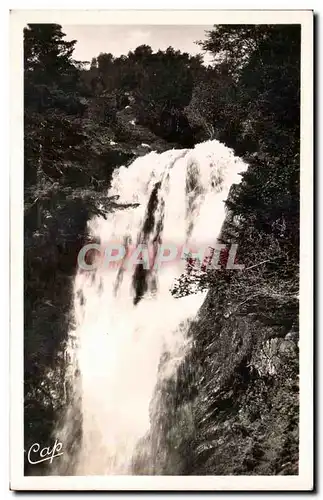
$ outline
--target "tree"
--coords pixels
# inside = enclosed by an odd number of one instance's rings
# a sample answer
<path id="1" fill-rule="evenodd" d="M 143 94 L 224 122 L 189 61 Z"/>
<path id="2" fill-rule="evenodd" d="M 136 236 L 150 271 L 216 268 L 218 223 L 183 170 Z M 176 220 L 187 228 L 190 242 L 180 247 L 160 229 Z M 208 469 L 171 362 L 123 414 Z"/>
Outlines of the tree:
<path id="1" fill-rule="evenodd" d="M 94 70 L 98 68 L 98 62 L 96 57 L 93 57 L 91 61 L 90 70 Z"/>
<path id="2" fill-rule="evenodd" d="M 206 39 L 198 43 L 204 51 L 208 51 L 212 54 L 214 63 L 219 66 L 225 63 L 230 74 L 237 78 L 241 70 L 248 63 L 250 55 L 256 51 L 261 41 L 265 39 L 272 26 L 268 25 L 216 25 L 213 30 L 207 32 Z"/>
<path id="3" fill-rule="evenodd" d="M 116 58 L 107 53 L 100 53 L 97 59 L 97 68 L 92 67 L 89 71 L 83 72 L 82 77 L 88 88 L 92 85 L 91 89 L 92 95 L 104 97 L 116 95 L 117 111 L 124 109 L 130 102 L 138 124 L 149 129 L 153 133 L 172 143 L 177 142 L 184 145 L 193 145 L 193 137 L 184 109 L 190 102 L 195 79 L 203 69 L 201 56 L 192 56 L 170 47 L 164 51 L 153 52 L 152 48 L 147 45 L 142 45 L 127 54 Z M 122 127 L 118 120 L 114 120 L 118 127 Z"/>
<path id="4" fill-rule="evenodd" d="M 24 55 L 25 127 L 25 185 L 29 186 L 35 183 L 39 184 L 43 176 L 56 179 L 63 175 L 64 163 L 66 151 L 71 158 L 71 148 L 77 155 L 77 149 L 84 139 L 81 129 L 74 117 L 84 112 L 84 107 L 77 95 L 77 88 L 79 81 L 79 73 L 72 57 L 75 41 L 67 42 L 63 40 L 65 36 L 59 25 L 45 24 L 43 25 L 29 25 L 24 31 Z"/>
<path id="5" fill-rule="evenodd" d="M 249 163 L 249 169 L 243 176 L 243 181 L 232 193 L 227 205 L 234 214 L 241 216 L 244 225 L 252 224 L 260 230 L 276 233 L 278 238 L 284 238 L 286 244 L 294 247 L 295 258 L 298 259 L 299 187 L 300 102 L 299 98 L 300 80 L 300 25 L 219 25 L 207 34 L 206 40 L 199 42 L 203 50 L 212 52 L 215 67 L 207 72 L 211 79 L 203 78 L 194 88 L 191 101 L 186 111 L 192 125 L 197 125 L 205 129 L 210 137 L 214 137 L 231 147 Z M 277 232 L 278 227 L 284 227 L 283 236 L 281 229 Z"/>
<path id="6" fill-rule="evenodd" d="M 52 87 L 59 85 L 60 89 L 70 90 L 75 88 L 75 84 L 78 78 L 78 71 L 72 56 L 76 40 L 68 41 L 63 40 L 66 35 L 62 32 L 61 26 L 54 24 L 29 24 L 24 30 L 24 61 L 25 83 L 27 86 L 25 94 L 28 99 L 28 94 L 29 88 L 27 83 L 32 82 L 34 86 L 41 85 L 47 85 Z"/>
<path id="7" fill-rule="evenodd" d="M 204 133 L 201 139 L 217 139 L 221 141 L 229 126 L 231 131 L 239 125 L 239 103 L 236 98 L 238 91 L 237 84 L 227 70 L 227 65 L 223 63 L 217 66 L 213 69 L 204 70 L 200 77 L 195 83 L 192 94 L 192 98 L 189 104 L 185 109 L 185 113 L 188 118 L 191 125 L 198 130 L 202 129 Z M 230 117 L 230 122 L 227 118 Z"/>
<path id="8" fill-rule="evenodd" d="M 25 210 L 24 225 L 24 240 L 25 244 L 24 259 L 24 359 L 25 421 L 25 448 L 40 440 L 49 443 L 53 426 L 59 415 L 63 405 L 68 404 L 64 383 L 64 347 L 71 324 L 72 280 L 75 270 L 77 253 L 86 240 L 86 223 L 93 214 L 100 213 L 97 207 L 102 201 L 99 195 L 93 198 L 98 188 L 94 178 L 96 172 L 92 165 L 96 158 L 93 152 L 92 139 L 82 123 L 85 107 L 79 94 L 79 78 L 80 66 L 72 57 L 75 41 L 65 42 L 61 27 L 57 25 L 29 25 L 24 31 L 24 77 L 25 89 L 24 138 L 24 206 Z"/>

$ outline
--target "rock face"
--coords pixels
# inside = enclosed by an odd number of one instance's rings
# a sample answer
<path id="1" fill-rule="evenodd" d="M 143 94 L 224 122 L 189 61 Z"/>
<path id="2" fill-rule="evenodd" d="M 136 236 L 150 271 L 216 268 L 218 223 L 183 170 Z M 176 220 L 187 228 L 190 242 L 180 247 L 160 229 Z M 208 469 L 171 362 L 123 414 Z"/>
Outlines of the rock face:
<path id="1" fill-rule="evenodd" d="M 176 381 L 168 382 L 162 388 L 162 395 L 156 408 L 157 424 L 151 446 L 154 464 L 152 473 L 195 475 L 298 475 L 298 333 L 296 328 L 298 313 L 298 301 L 260 297 L 235 308 L 235 313 L 227 313 L 227 298 L 230 294 L 230 283 L 224 299 L 217 291 L 211 289 L 202 308 L 200 318 L 191 328 L 192 348 L 189 356 L 179 370 Z"/>

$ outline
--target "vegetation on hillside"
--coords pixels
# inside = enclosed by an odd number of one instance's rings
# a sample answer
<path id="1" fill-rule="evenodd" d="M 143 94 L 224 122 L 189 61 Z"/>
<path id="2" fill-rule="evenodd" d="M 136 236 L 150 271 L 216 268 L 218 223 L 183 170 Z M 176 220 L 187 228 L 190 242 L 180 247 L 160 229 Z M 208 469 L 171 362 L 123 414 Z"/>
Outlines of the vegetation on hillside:
<path id="1" fill-rule="evenodd" d="M 229 146 L 250 165 L 240 184 L 232 190 L 227 204 L 230 211 L 221 236 L 225 244 L 235 240 L 239 245 L 239 261 L 248 267 L 267 261 L 248 272 L 211 272 L 198 277 L 202 287 L 211 287 L 215 295 L 222 291 L 234 309 L 247 298 L 266 297 L 272 300 L 292 300 L 298 293 L 300 100 L 300 27 L 296 25 L 217 25 L 199 43 L 202 51 L 209 51 L 214 57 L 214 64 L 205 67 L 201 56 L 192 56 L 170 47 L 164 51 L 154 52 L 145 44 L 121 58 L 105 53 L 95 55 L 88 70 L 84 64 L 73 59 L 74 41 L 67 42 L 59 24 L 28 25 L 24 31 L 24 70 L 25 108 L 24 118 L 25 274 L 25 354 L 24 358 L 25 416 L 25 449 L 35 442 L 49 443 L 53 425 L 68 399 L 63 382 L 65 361 L 63 355 L 67 332 L 73 323 L 71 315 L 72 284 L 79 250 L 87 237 L 85 224 L 92 215 L 117 209 L 115 201 L 106 199 L 105 195 L 114 168 L 150 151 L 162 151 L 172 147 L 192 147 L 198 142 L 215 138 Z M 187 292 L 187 274 L 177 286 L 178 295 Z"/>
<path id="2" fill-rule="evenodd" d="M 151 453 L 142 463 L 152 463 L 148 473 L 160 474 L 241 475 L 298 475 L 299 403 L 299 368 L 298 364 L 299 224 L 300 72 L 300 26 L 234 26 L 218 26 L 201 45 L 214 54 L 215 66 L 210 72 L 213 78 L 196 85 L 188 111 L 210 137 L 215 137 L 231 147 L 248 162 L 249 167 L 240 184 L 232 189 L 227 204 L 229 211 L 219 241 L 225 244 L 238 243 L 238 262 L 246 266 L 241 270 L 226 269 L 226 250 L 221 255 L 221 270 L 201 269 L 201 263 L 188 258 L 187 270 L 175 284 L 172 293 L 179 298 L 193 289 L 210 289 L 198 320 L 190 327 L 191 351 L 179 368 L 175 378 L 162 382 L 156 393 L 157 402 L 154 415 L 154 428 L 151 435 Z"/>

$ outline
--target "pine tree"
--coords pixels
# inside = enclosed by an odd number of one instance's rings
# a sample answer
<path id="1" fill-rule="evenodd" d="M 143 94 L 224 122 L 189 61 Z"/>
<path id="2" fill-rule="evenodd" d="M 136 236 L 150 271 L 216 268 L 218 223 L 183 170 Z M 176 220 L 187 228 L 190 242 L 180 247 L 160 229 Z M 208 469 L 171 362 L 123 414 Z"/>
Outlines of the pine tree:
<path id="1" fill-rule="evenodd" d="M 79 95 L 79 65 L 72 57 L 75 41 L 66 42 L 60 26 L 50 25 L 29 25 L 24 31 L 24 78 L 25 88 L 24 145 L 25 228 L 24 319 L 25 421 L 25 432 L 26 448 L 41 439 L 45 442 L 50 442 L 53 425 L 65 401 L 63 378 L 64 364 L 62 354 L 69 325 L 69 312 L 71 305 L 71 276 L 75 271 L 77 251 L 83 244 L 86 232 L 86 224 L 92 210 L 91 195 L 87 189 L 91 183 L 91 162 L 86 163 L 91 153 L 88 144 L 88 137 L 83 129 L 81 117 L 85 109 Z"/>

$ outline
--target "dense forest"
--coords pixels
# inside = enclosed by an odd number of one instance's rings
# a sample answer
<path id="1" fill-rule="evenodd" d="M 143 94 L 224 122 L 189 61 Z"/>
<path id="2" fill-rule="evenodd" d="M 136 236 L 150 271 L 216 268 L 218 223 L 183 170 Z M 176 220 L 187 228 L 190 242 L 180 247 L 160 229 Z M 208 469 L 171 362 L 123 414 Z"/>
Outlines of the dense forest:
<path id="1" fill-rule="evenodd" d="M 72 59 L 76 41 L 66 41 L 61 26 L 53 24 L 32 24 L 24 29 L 24 249 L 25 271 L 24 282 L 25 338 L 24 361 L 25 449 L 35 442 L 49 442 L 53 428 L 69 398 L 69 391 L 64 382 L 64 346 L 71 323 L 72 291 L 78 252 L 87 239 L 86 223 L 95 214 L 104 215 L 118 208 L 117 200 L 107 198 L 106 194 L 113 170 L 152 150 L 161 152 L 171 148 L 185 148 L 210 139 L 217 139 L 229 147 L 250 165 L 241 183 L 232 190 L 227 204 L 229 213 L 221 236 L 224 242 L 236 241 L 239 245 L 239 256 L 250 272 L 207 272 L 195 278 L 191 272 L 184 274 L 173 290 L 174 296 L 185 294 L 192 279 L 197 279 L 201 287 L 210 288 L 209 301 L 219 303 L 217 311 L 205 303 L 205 324 L 198 328 L 199 345 L 191 354 L 202 371 L 210 360 L 200 349 L 209 342 L 206 323 L 218 319 L 218 328 L 231 329 L 225 321 L 240 305 L 253 307 L 263 317 L 255 319 L 269 350 L 274 348 L 268 339 L 274 335 L 268 329 L 283 325 L 284 335 L 298 325 L 300 121 L 300 25 L 217 25 L 198 42 L 202 55 L 193 56 L 170 47 L 166 50 L 154 52 L 150 46 L 142 45 L 120 58 L 108 53 L 95 54 L 90 64 Z M 254 374 L 246 371 L 251 362 L 250 337 L 254 324 L 237 327 L 246 334 L 241 341 L 243 356 L 239 373 L 228 373 L 222 394 L 216 391 L 206 415 L 213 419 L 215 405 L 223 414 L 230 405 L 234 410 L 242 393 L 255 415 L 236 431 L 237 461 L 230 473 L 254 473 L 255 457 L 264 456 L 267 444 L 258 443 L 243 460 L 239 454 L 241 436 L 247 437 L 253 428 L 265 435 L 259 427 L 259 414 L 272 416 L 271 409 L 279 395 L 285 400 L 289 432 L 294 438 L 288 443 L 277 437 L 278 447 L 285 447 L 282 456 L 264 459 L 270 466 L 261 468 L 255 473 L 295 473 L 297 449 L 298 398 L 297 393 L 298 356 L 296 343 L 286 339 L 281 370 L 275 381 L 266 374 L 261 381 L 254 379 L 255 397 L 246 388 Z M 194 463 L 190 460 L 193 444 L 183 434 L 177 450 L 186 460 L 185 468 L 179 470 L 175 459 L 167 465 L 179 473 L 225 473 L 218 462 L 208 462 L 203 450 Z M 194 390 L 185 386 L 192 377 L 185 367 L 178 383 L 183 385 L 182 398 L 193 399 Z M 172 401 L 170 426 L 180 418 L 176 410 L 184 401 Z M 203 51 L 211 52 L 214 62 L 207 67 L 203 62 Z M 167 434 L 164 445 L 171 448 L 173 443 Z M 208 437 L 208 430 L 204 428 L 199 431 Z M 234 392 L 228 395 L 228 383 Z M 251 313 L 244 309 L 249 322 Z M 223 456 L 231 455 L 226 448 Z M 26 474 L 31 473 L 26 462 Z"/>

